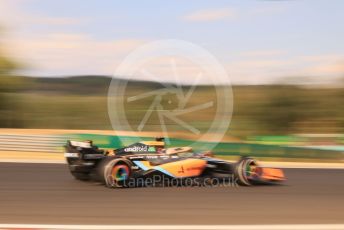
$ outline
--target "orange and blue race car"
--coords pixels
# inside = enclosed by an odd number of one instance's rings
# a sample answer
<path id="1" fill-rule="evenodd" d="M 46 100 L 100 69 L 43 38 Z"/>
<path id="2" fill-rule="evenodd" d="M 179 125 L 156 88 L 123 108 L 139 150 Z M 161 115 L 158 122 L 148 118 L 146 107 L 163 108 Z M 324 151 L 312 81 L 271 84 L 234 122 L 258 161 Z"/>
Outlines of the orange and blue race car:
<path id="1" fill-rule="evenodd" d="M 231 162 L 220 159 L 214 157 L 212 152 L 208 151 L 199 153 L 194 152 L 191 147 L 183 147 L 165 148 L 165 143 L 163 138 L 156 138 L 156 141 L 147 141 L 135 143 L 122 148 L 116 149 L 111 152 L 100 149 L 90 141 L 67 141 L 65 148 L 65 156 L 71 173 L 77 180 L 94 180 L 99 181 L 110 187 L 150 186 L 169 185 L 212 185 L 215 183 L 228 183 L 248 186 L 260 184 L 277 184 L 286 180 L 282 169 L 263 167 L 260 166 L 255 159 L 248 157 L 242 157 L 238 162 Z"/>

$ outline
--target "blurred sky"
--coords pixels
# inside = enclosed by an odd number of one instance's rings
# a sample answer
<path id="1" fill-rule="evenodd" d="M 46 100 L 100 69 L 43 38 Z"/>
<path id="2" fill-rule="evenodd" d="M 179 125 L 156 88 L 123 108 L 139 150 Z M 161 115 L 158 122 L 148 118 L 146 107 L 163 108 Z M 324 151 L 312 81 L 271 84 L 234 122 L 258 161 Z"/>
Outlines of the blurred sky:
<path id="1" fill-rule="evenodd" d="M 287 77 L 295 77 L 296 81 L 327 83 L 344 76 L 344 0 L 330 0 L 256 1 L 250 0 L 226 1 L 201 1 L 197 0 L 185 1 L 136 1 L 54 0 L 0 0 L 0 24 L 4 29 L 0 39 L 7 53 L 28 66 L 20 73 L 38 76 L 54 76 L 88 74 L 102 74 L 111 75 L 121 61 L 128 53 L 144 43 L 160 39 L 183 39 L 201 46 L 212 53 L 228 71 L 233 83 L 258 84 L 282 81 Z"/>

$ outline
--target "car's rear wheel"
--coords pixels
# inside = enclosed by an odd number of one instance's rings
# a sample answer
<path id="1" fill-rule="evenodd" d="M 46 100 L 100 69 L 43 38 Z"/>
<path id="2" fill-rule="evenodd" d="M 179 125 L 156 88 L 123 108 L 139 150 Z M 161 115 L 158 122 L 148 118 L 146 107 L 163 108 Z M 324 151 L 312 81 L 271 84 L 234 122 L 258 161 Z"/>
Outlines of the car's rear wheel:
<path id="1" fill-rule="evenodd" d="M 122 187 L 126 186 L 126 182 L 127 182 L 131 175 L 131 168 L 130 163 L 122 159 L 114 158 L 110 158 L 108 159 L 107 159 L 100 165 L 99 174 L 101 181 L 108 187 L 113 187 L 115 188 Z"/>
<path id="2" fill-rule="evenodd" d="M 250 186 L 252 185 L 252 181 L 251 178 L 255 177 L 256 169 L 258 165 L 255 159 L 248 157 L 244 157 L 240 159 L 235 168 L 235 178 L 236 178 L 239 185 Z"/>

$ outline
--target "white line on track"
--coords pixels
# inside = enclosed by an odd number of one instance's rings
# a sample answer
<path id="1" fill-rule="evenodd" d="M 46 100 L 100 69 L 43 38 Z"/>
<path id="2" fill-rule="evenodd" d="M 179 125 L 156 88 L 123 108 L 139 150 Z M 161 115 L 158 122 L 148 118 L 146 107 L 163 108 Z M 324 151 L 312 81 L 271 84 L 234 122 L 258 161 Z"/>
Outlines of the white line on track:
<path id="1" fill-rule="evenodd" d="M 182 229 L 185 230 L 245 230 L 344 230 L 344 224 L 294 224 L 272 225 L 50 225 L 28 224 L 0 224 L 0 229 L 47 229 L 72 230 L 76 229 L 85 230 L 178 230 Z"/>

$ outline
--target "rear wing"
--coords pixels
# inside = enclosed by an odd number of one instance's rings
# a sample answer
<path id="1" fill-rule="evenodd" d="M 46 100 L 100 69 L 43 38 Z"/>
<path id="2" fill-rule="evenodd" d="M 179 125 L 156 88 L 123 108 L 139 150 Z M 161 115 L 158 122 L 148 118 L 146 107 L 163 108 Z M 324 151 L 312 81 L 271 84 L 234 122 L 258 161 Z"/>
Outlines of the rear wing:
<path id="1" fill-rule="evenodd" d="M 74 147 L 88 148 L 92 148 L 92 146 L 90 142 L 86 142 L 74 141 L 69 141 L 69 144 Z M 67 143 L 68 145 L 68 142 Z"/>
<path id="2" fill-rule="evenodd" d="M 92 142 L 88 141 L 72 141 L 68 140 L 66 145 L 65 146 L 65 157 L 68 158 L 75 158 L 92 159 L 96 159 L 103 158 L 105 155 L 105 151 L 92 144 Z"/>

